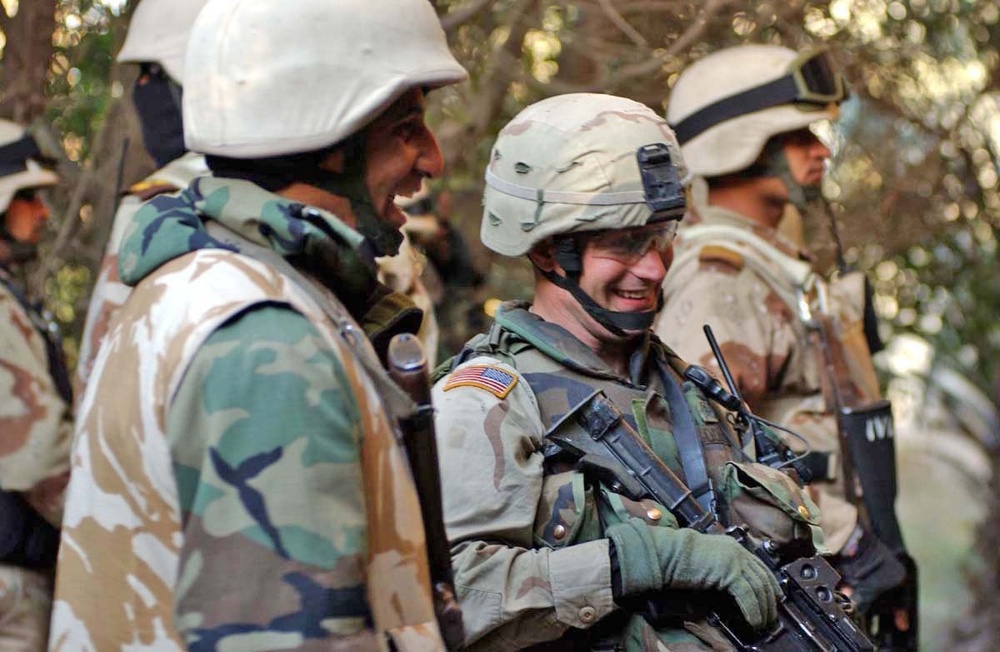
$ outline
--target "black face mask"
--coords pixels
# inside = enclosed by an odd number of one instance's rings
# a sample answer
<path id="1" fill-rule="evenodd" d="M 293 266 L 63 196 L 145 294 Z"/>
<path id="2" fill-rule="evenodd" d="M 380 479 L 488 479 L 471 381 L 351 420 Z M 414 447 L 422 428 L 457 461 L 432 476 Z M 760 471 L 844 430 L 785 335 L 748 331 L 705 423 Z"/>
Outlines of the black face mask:
<path id="1" fill-rule="evenodd" d="M 133 91 L 133 102 L 141 122 L 145 147 L 160 168 L 185 153 L 181 105 L 182 88 L 175 82 L 156 64 L 144 64 L 140 78 L 146 77 L 144 83 L 137 82 Z"/>

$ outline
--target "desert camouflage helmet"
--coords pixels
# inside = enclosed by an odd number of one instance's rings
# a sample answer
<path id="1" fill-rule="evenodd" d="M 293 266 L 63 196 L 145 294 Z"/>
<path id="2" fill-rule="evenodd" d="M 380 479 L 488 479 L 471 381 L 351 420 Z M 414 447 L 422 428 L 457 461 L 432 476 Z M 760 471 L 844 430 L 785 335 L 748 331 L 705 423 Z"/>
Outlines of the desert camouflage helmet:
<path id="1" fill-rule="evenodd" d="M 152 62 L 160 64 L 166 73 L 177 83 L 183 85 L 185 52 L 190 30 L 200 10 L 207 4 L 208 0 L 143 0 L 136 8 L 131 19 L 125 41 L 117 59 L 120 63 L 135 63 Z"/>
<path id="2" fill-rule="evenodd" d="M 260 158 L 315 151 L 337 143 L 359 131 L 399 97 L 413 88 L 433 88 L 461 82 L 467 75 L 450 52 L 437 15 L 428 0 L 297 0 L 291 4 L 267 0 L 212 0 L 194 23 L 186 60 L 184 111 L 186 143 L 192 151 L 234 158 Z"/>
<path id="3" fill-rule="evenodd" d="M 744 45 L 715 52 L 692 64 L 680 75 L 670 95 L 666 119 L 676 131 L 692 176 L 713 177 L 741 171 L 751 166 L 761 154 L 767 141 L 775 135 L 804 128 L 820 120 L 838 118 L 838 104 L 847 96 L 844 82 L 823 51 L 799 53 L 785 47 L 769 45 Z"/>
<path id="4" fill-rule="evenodd" d="M 42 157 L 35 140 L 22 126 L 8 120 L 0 120 L 0 212 L 6 211 L 15 194 L 21 190 L 55 185 L 60 181 L 56 173 L 42 166 L 37 160 Z"/>
<path id="5" fill-rule="evenodd" d="M 506 256 L 525 255 L 534 245 L 551 236 L 568 233 L 640 226 L 662 219 L 679 219 L 683 212 L 683 188 L 688 174 L 674 134 L 665 121 L 642 103 L 610 95 L 581 93 L 552 97 L 525 108 L 502 129 L 494 145 L 487 170 L 481 238 L 486 247 Z M 673 208 L 658 204 L 649 193 L 639 161 L 639 150 L 650 147 L 669 155 L 665 165 L 671 170 L 674 188 L 660 187 L 667 198 L 675 200 Z"/>

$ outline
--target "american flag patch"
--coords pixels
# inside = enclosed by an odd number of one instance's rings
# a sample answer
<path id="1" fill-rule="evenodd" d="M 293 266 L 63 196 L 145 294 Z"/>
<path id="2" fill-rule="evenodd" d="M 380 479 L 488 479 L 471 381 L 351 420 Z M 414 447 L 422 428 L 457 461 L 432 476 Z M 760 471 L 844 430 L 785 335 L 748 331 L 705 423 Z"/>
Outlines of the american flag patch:
<path id="1" fill-rule="evenodd" d="M 505 398 L 517 383 L 517 377 L 510 373 L 498 367 L 490 365 L 474 365 L 460 369 L 453 373 L 443 388 L 443 391 L 448 391 L 457 387 L 473 387 L 485 390 L 501 399 Z"/>

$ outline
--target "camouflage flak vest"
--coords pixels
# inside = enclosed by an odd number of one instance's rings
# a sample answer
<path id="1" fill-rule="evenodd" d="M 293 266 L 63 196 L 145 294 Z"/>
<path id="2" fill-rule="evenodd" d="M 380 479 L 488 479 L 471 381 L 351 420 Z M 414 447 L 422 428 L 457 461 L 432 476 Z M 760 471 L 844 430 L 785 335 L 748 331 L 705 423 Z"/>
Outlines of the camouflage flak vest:
<path id="1" fill-rule="evenodd" d="M 286 261 L 230 233 L 226 241 L 241 241 L 241 254 L 222 249 L 202 249 L 169 261 L 137 285 L 99 354 L 78 425 L 74 465 L 67 505 L 53 625 L 53 649 L 81 649 L 80 641 L 93 641 L 92 649 L 116 649 L 137 640 L 151 650 L 184 649 L 174 625 L 173 607 L 182 538 L 180 507 L 165 434 L 168 405 L 201 343 L 231 317 L 262 303 L 287 304 L 310 320 L 342 361 L 362 413 L 369 415 L 361 450 L 362 478 L 365 487 L 368 549 L 366 590 L 379 649 L 444 650 L 434 614 L 419 500 L 393 422 L 374 351 L 338 299 L 293 269 Z M 126 446 L 105 441 L 108 433 L 142 433 Z M 143 588 L 125 580 L 132 577 L 145 578 Z M 102 586 L 102 600 L 93 600 L 94 586 Z"/>
<path id="2" fill-rule="evenodd" d="M 725 485 L 722 473 L 728 461 L 753 461 L 748 447 L 724 416 L 693 384 L 682 380 L 681 374 L 687 365 L 662 343 L 652 337 L 645 360 L 636 359 L 632 383 L 609 370 L 593 352 L 562 328 L 546 322 L 516 304 L 507 304 L 497 312 L 496 321 L 488 332 L 472 340 L 455 361 L 455 365 L 477 355 L 491 355 L 513 366 L 530 386 L 538 404 L 542 423 L 549 429 L 597 390 L 603 391 L 667 466 L 689 483 L 682 460 L 682 451 L 674 434 L 673 410 L 684 409 L 693 427 L 712 489 Z M 540 545 L 557 547 L 599 538 L 603 527 L 633 515 L 653 524 L 678 525 L 665 507 L 650 500 L 635 502 L 601 487 L 599 500 L 593 496 L 594 489 L 563 457 L 555 445 L 544 448 L 546 458 L 543 503 L 539 508 L 536 524 L 536 539 Z M 730 521 L 726 496 L 715 490 L 711 502 L 723 523 Z M 664 382 L 675 382 L 683 399 L 672 404 L 665 396 Z M 568 522 L 571 513 L 580 515 Z"/>

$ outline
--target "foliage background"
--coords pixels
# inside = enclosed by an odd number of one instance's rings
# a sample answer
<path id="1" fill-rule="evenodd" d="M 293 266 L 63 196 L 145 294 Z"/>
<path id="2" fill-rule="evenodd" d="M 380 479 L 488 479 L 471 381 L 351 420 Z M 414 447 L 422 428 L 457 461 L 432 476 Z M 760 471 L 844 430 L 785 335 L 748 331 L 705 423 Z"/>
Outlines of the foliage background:
<path id="1" fill-rule="evenodd" d="M 921 373 L 930 387 L 936 368 L 959 373 L 995 404 L 1000 383 L 1000 328 L 997 324 L 1000 285 L 996 264 L 1000 201 L 997 189 L 1000 136 L 1000 53 L 1000 10 L 994 0 L 765 0 L 750 2 L 737 0 L 442 0 L 435 3 L 456 54 L 472 74 L 468 84 L 432 94 L 432 116 L 450 169 L 442 184 L 457 198 L 454 220 L 472 244 L 477 242 L 481 175 L 494 133 L 524 105 L 546 96 L 566 92 L 609 92 L 632 97 L 662 112 L 672 83 L 687 63 L 717 49 L 744 42 L 783 44 L 796 49 L 828 45 L 849 79 L 853 95 L 832 135 L 838 147 L 825 192 L 835 203 L 850 261 L 872 273 L 883 335 L 914 334 L 930 342 L 935 355 Z M 152 171 L 128 98 L 135 70 L 113 62 L 136 0 L 2 0 L 0 19 L 0 115 L 31 125 L 58 164 L 66 183 L 51 198 L 56 214 L 40 266 L 31 272 L 30 285 L 43 294 L 68 333 L 67 348 L 72 358 L 91 283 L 109 231 L 117 192 Z M 1000 595 L 997 584 L 1000 555 L 993 544 L 1000 529 L 995 515 L 983 525 L 972 612 L 937 621 L 936 640 L 975 649 L 996 649 Z M 529 270 L 479 250 L 491 295 L 511 299 L 530 287 Z M 807 220 L 807 237 L 825 265 L 833 263 L 832 241 L 825 227 Z M 996 464 L 995 425 L 964 429 L 976 448 Z M 986 503 L 985 513 L 999 514 L 995 488 L 973 480 L 972 499 Z"/>

